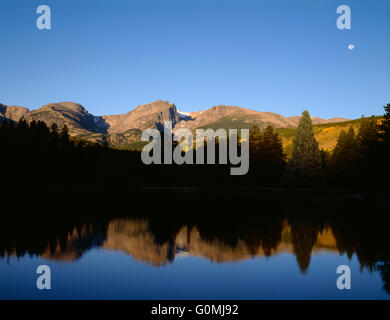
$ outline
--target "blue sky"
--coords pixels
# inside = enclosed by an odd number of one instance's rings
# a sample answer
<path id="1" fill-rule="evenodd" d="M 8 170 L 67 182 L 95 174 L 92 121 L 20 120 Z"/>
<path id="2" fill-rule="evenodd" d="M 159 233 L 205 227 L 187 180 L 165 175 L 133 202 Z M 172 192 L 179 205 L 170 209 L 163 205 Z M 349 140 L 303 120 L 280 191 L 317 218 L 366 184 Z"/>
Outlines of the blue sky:
<path id="1" fill-rule="evenodd" d="M 260 111 L 271 111 L 287 116 L 300 114 L 306 108 L 315 116 L 356 118 L 362 115 L 382 114 L 384 105 L 390 102 L 390 1 L 384 0 L 176 0 L 0 0 L 0 102 L 10 105 L 21 105 L 34 109 L 51 102 L 72 101 L 82 104 L 94 115 L 125 113 L 139 105 L 159 99 L 172 101 L 181 111 L 197 111 L 221 104 L 242 106 Z M 50 5 L 52 12 L 52 31 L 36 29 L 37 8 L 41 4 Z M 352 30 L 336 29 L 337 7 L 342 4 L 349 5 L 352 11 Z M 355 50 L 348 50 L 348 44 L 355 44 Z"/>

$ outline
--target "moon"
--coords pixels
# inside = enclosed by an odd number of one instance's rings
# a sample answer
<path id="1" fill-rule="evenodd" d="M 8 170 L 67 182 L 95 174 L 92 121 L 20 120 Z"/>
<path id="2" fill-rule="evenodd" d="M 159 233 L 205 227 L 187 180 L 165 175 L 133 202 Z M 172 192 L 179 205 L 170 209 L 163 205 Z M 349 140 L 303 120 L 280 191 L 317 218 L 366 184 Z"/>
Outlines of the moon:
<path id="1" fill-rule="evenodd" d="M 349 50 L 353 50 L 355 47 L 355 45 L 353 44 L 349 44 L 348 47 Z"/>

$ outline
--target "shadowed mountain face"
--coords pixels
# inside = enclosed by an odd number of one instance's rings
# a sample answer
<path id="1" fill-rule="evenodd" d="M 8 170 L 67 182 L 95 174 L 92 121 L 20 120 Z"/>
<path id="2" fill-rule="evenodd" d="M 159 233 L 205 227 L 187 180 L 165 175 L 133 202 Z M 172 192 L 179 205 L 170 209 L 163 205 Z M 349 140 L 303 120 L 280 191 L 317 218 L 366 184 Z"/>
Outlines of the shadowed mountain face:
<path id="1" fill-rule="evenodd" d="M 295 128 L 300 117 L 292 117 L 288 118 L 271 112 L 260 112 L 236 106 L 216 106 L 204 111 L 188 113 L 182 113 L 178 111 L 175 105 L 167 101 L 159 100 L 148 104 L 138 106 L 133 110 L 124 114 L 100 116 L 95 116 L 89 113 L 82 105 L 71 102 L 52 103 L 32 111 L 22 107 L 10 107 L 0 104 L 0 121 L 5 118 L 18 122 L 21 118 L 29 121 L 43 121 L 49 126 L 54 122 L 61 128 L 67 124 L 71 135 L 80 137 L 97 142 L 104 135 L 112 146 L 124 146 L 134 142 L 139 142 L 142 131 L 149 128 L 156 128 L 161 130 L 165 121 L 172 121 L 173 131 L 182 128 L 187 128 L 191 130 L 198 128 L 210 128 L 215 130 L 220 128 L 233 129 L 251 128 L 254 124 L 262 128 L 270 124 L 277 128 Z M 313 117 L 313 122 L 320 124 L 348 120 L 336 118 L 327 120 Z"/>
<path id="2" fill-rule="evenodd" d="M 65 125 L 67 125 L 72 135 L 78 135 L 94 133 L 105 133 L 107 130 L 107 126 L 103 120 L 99 117 L 96 117 L 92 115 L 82 106 L 78 104 L 70 102 L 63 102 L 59 103 L 54 103 L 46 105 L 23 116 L 29 122 L 34 121 L 44 121 L 49 127 L 52 123 L 56 123 L 61 128 Z"/>
<path id="3" fill-rule="evenodd" d="M 131 129 L 138 129 L 142 131 L 151 128 L 157 128 L 166 121 L 171 121 L 173 126 L 175 126 L 179 120 L 179 116 L 175 105 L 165 101 L 159 100 L 149 104 L 137 106 L 134 110 L 124 114 L 104 116 L 102 117 L 108 125 L 108 133 L 119 133 L 127 131 Z"/>

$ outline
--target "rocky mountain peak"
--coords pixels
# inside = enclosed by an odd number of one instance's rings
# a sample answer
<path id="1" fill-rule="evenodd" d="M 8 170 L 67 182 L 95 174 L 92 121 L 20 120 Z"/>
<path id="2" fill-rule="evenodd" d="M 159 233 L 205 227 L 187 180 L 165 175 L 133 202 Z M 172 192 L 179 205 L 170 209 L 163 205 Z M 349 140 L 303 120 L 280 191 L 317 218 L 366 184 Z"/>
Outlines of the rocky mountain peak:
<path id="1" fill-rule="evenodd" d="M 79 135 L 91 133 L 104 133 L 105 129 L 104 123 L 101 122 L 99 117 L 95 117 L 88 112 L 85 107 L 79 104 L 71 102 L 60 102 L 58 103 L 52 103 L 45 105 L 38 109 L 30 112 L 23 117 L 29 122 L 34 121 L 44 121 L 49 127 L 52 123 L 56 123 L 60 128 L 67 125 L 72 135 Z"/>
<path id="2" fill-rule="evenodd" d="M 171 121 L 174 127 L 179 121 L 179 115 L 177 111 L 176 106 L 168 101 L 157 100 L 157 101 L 147 104 L 138 106 L 133 110 L 125 114 L 106 116 L 101 117 L 107 122 L 109 127 L 108 131 L 113 133 L 124 132 L 130 129 L 135 129 L 144 130 L 150 128 L 160 128 L 165 121 Z"/>
<path id="3" fill-rule="evenodd" d="M 42 107 L 41 109 L 44 110 L 48 110 L 69 112 L 83 113 L 84 114 L 88 113 L 88 112 L 85 107 L 79 104 L 71 102 L 61 102 L 57 103 L 51 103 Z"/>
<path id="4" fill-rule="evenodd" d="M 29 111 L 27 108 L 19 106 L 9 106 L 0 103 L 0 121 L 5 118 L 9 120 L 12 120 L 16 122 L 18 121 L 26 115 Z"/>

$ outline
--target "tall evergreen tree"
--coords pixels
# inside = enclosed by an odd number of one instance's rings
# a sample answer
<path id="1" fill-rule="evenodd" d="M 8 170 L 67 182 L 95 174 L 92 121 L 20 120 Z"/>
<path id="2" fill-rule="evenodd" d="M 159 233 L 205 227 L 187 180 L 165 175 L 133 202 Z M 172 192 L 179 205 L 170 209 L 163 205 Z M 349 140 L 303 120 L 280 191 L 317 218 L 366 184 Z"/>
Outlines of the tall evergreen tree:
<path id="1" fill-rule="evenodd" d="M 6 129 L 8 126 L 8 122 L 6 118 L 3 118 L 2 121 L 1 125 L 0 123 L 0 128 Z"/>
<path id="2" fill-rule="evenodd" d="M 255 184 L 267 184 L 267 185 L 279 182 L 280 175 L 286 164 L 286 157 L 283 151 L 283 146 L 278 134 L 274 130 L 270 124 L 263 133 L 261 131 L 259 127 L 255 126 L 250 129 L 250 164 L 251 175 Z"/>
<path id="3" fill-rule="evenodd" d="M 60 139 L 62 143 L 67 143 L 69 140 L 69 130 L 66 124 L 65 124 L 63 128 L 60 133 Z"/>
<path id="4" fill-rule="evenodd" d="M 374 117 L 369 118 L 363 118 L 359 128 L 359 130 L 356 138 L 357 150 L 361 158 L 373 158 L 376 154 L 378 150 L 380 141 L 380 137 L 379 128 L 377 121 Z"/>
<path id="5" fill-rule="evenodd" d="M 52 123 L 51 127 L 50 128 L 51 134 L 54 135 L 58 136 L 59 135 L 59 131 L 58 126 L 56 123 Z"/>
<path id="6" fill-rule="evenodd" d="M 356 155 L 357 159 L 356 164 L 356 176 L 361 187 L 370 192 L 374 186 L 378 187 L 380 180 L 377 178 L 382 174 L 383 160 L 381 156 L 381 141 L 378 122 L 375 117 L 362 119 L 356 139 Z"/>
<path id="7" fill-rule="evenodd" d="M 262 134 L 260 128 L 257 126 L 253 126 L 250 130 L 249 138 L 250 148 L 250 159 L 252 163 L 255 163 L 259 157 L 260 149 L 259 150 L 261 140 L 262 138 Z"/>
<path id="8" fill-rule="evenodd" d="M 52 144 L 55 148 L 59 146 L 60 142 L 60 134 L 58 126 L 56 123 L 52 123 L 52 124 L 50 127 L 50 140 Z"/>
<path id="9" fill-rule="evenodd" d="M 381 132 L 381 137 L 383 142 L 388 145 L 390 144 L 390 104 L 388 104 L 384 107 L 385 111 L 384 118 L 382 122 L 379 127 L 379 128 Z"/>
<path id="10" fill-rule="evenodd" d="M 15 127 L 15 122 L 11 120 L 9 120 L 8 122 L 7 120 L 7 125 L 9 129 L 15 129 L 16 125 Z"/>
<path id="11" fill-rule="evenodd" d="M 322 159 L 318 144 L 314 136 L 312 123 L 310 115 L 308 111 L 304 111 L 300 119 L 293 142 L 292 156 L 289 162 L 288 167 L 289 171 L 295 176 L 305 178 L 321 176 L 322 172 Z"/>
<path id="12" fill-rule="evenodd" d="M 22 119 L 20 119 L 17 125 L 17 128 L 25 131 L 29 128 L 29 126 L 26 120 Z"/>
<path id="13" fill-rule="evenodd" d="M 283 150 L 283 146 L 278 134 L 276 133 L 270 124 L 265 130 L 260 140 L 259 147 L 259 160 L 269 168 L 275 170 L 279 171 L 283 169 L 285 165 L 286 156 Z"/>
<path id="14" fill-rule="evenodd" d="M 379 155 L 381 163 L 380 164 L 381 168 L 382 184 L 386 187 L 382 189 L 389 189 L 390 181 L 390 172 L 389 168 L 390 158 L 390 104 L 386 104 L 388 105 L 384 107 L 386 113 L 385 114 L 381 124 L 379 127 L 380 133 L 381 144 L 380 151 L 380 155 Z"/>
<path id="15" fill-rule="evenodd" d="M 354 128 L 351 126 L 348 131 L 342 130 L 338 138 L 337 143 L 332 155 L 331 160 L 332 172 L 337 175 L 350 176 L 354 172 L 356 165 L 356 141 L 355 136 L 356 136 Z"/>
<path id="16" fill-rule="evenodd" d="M 0 125 L 0 143 L 5 143 L 7 132 L 8 125 L 7 122 L 6 118 L 4 118 L 2 123 Z"/>

